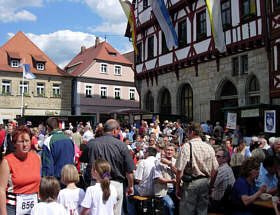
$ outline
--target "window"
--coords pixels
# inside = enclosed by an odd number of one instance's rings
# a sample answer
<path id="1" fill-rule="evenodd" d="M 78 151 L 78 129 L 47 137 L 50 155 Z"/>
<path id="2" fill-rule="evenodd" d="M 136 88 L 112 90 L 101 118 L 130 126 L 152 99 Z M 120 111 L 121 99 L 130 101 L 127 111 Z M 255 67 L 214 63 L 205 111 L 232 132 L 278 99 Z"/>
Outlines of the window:
<path id="1" fill-rule="evenodd" d="M 161 97 L 160 102 L 160 113 L 167 114 L 171 114 L 171 99 L 170 92 L 166 89 L 164 89 L 162 93 L 161 91 L 160 99 Z"/>
<path id="2" fill-rule="evenodd" d="M 61 97 L 61 93 L 60 86 L 59 84 L 53 84 L 53 97 Z"/>
<path id="3" fill-rule="evenodd" d="M 36 63 L 36 69 L 41 71 L 45 70 L 45 63 L 41 62 L 37 62 L 39 63 Z"/>
<path id="4" fill-rule="evenodd" d="M 143 9 L 146 9 L 148 6 L 148 0 L 143 0 Z"/>
<path id="5" fill-rule="evenodd" d="M 88 97 L 92 97 L 93 93 L 93 85 L 86 85 L 85 88 L 85 96 Z"/>
<path id="6" fill-rule="evenodd" d="M 197 40 L 201 40 L 205 38 L 206 38 L 207 34 L 206 19 L 206 12 L 205 10 L 197 14 Z"/>
<path id="7" fill-rule="evenodd" d="M 239 58 L 237 57 L 233 57 L 232 60 L 232 76 L 237 76 L 239 73 Z"/>
<path id="8" fill-rule="evenodd" d="M 256 77 L 254 76 L 253 76 L 250 81 L 249 84 L 248 97 L 249 95 L 249 104 L 259 104 L 260 102 L 260 88 L 259 83 Z"/>
<path id="9" fill-rule="evenodd" d="M 2 94 L 6 95 L 10 95 L 11 93 L 11 81 L 7 80 L 2 80 Z"/>
<path id="10" fill-rule="evenodd" d="M 115 66 L 115 73 L 113 74 L 118 75 L 120 76 L 121 74 L 121 66 Z"/>
<path id="11" fill-rule="evenodd" d="M 186 24 L 186 20 L 184 20 L 178 23 L 178 33 L 179 47 L 183 47 L 183 46 L 187 45 L 187 33 Z"/>
<path id="12" fill-rule="evenodd" d="M 153 37 L 149 37 L 148 40 L 148 59 L 150 59 L 154 57 L 154 37 L 152 36 Z"/>
<path id="13" fill-rule="evenodd" d="M 280 0 L 273 0 L 273 5 L 274 9 L 278 9 L 280 6 Z"/>
<path id="14" fill-rule="evenodd" d="M 279 72 L 280 70 L 280 45 L 278 45 L 277 48 L 277 68 Z"/>
<path id="15" fill-rule="evenodd" d="M 166 43 L 166 39 L 164 34 L 162 31 L 162 54 L 164 54 L 168 52 L 167 44 Z"/>
<path id="16" fill-rule="evenodd" d="M 45 84 L 43 83 L 37 83 L 37 96 L 44 97 L 45 97 Z"/>
<path id="17" fill-rule="evenodd" d="M 20 61 L 17 59 L 11 59 L 11 60 L 10 64 L 11 62 L 10 66 L 14 68 L 16 68 L 20 66 Z"/>
<path id="18" fill-rule="evenodd" d="M 24 81 L 25 82 L 20 81 L 20 95 L 22 95 L 22 94 L 26 96 L 28 95 L 28 82 Z"/>
<path id="19" fill-rule="evenodd" d="M 138 52 L 139 52 L 137 56 L 136 54 L 136 63 L 141 63 L 142 61 L 142 43 L 138 43 L 137 46 Z"/>
<path id="20" fill-rule="evenodd" d="M 121 95 L 121 89 L 119 88 L 115 88 L 114 92 L 115 98 L 116 99 L 120 99 Z"/>
<path id="21" fill-rule="evenodd" d="M 227 28 L 231 27 L 231 16 L 230 1 L 228 0 L 221 3 L 221 10 L 222 22 L 224 29 L 228 29 Z"/>
<path id="22" fill-rule="evenodd" d="M 154 110 L 154 99 L 152 95 L 151 91 L 148 91 L 146 94 L 145 99 L 144 106 L 145 104 L 145 109 L 150 112 L 153 112 Z"/>
<path id="23" fill-rule="evenodd" d="M 101 73 L 107 74 L 107 64 L 101 64 Z"/>
<path id="24" fill-rule="evenodd" d="M 187 116 L 189 120 L 192 120 L 193 118 L 193 93 L 192 89 L 189 84 L 187 84 L 182 88 L 181 99 L 181 114 Z"/>
<path id="25" fill-rule="evenodd" d="M 246 20 L 246 19 L 254 17 L 256 13 L 255 4 L 255 0 L 241 0 L 241 11 L 242 15 L 241 19 Z"/>
<path id="26" fill-rule="evenodd" d="M 245 55 L 241 56 L 241 74 L 247 74 L 248 72 L 248 55 Z"/>
<path id="27" fill-rule="evenodd" d="M 129 93 L 130 100 L 135 100 L 135 89 L 130 89 L 130 95 Z"/>
<path id="28" fill-rule="evenodd" d="M 100 95 L 101 93 L 101 98 L 107 98 L 107 87 L 101 87 L 100 90 L 101 90 Z"/>

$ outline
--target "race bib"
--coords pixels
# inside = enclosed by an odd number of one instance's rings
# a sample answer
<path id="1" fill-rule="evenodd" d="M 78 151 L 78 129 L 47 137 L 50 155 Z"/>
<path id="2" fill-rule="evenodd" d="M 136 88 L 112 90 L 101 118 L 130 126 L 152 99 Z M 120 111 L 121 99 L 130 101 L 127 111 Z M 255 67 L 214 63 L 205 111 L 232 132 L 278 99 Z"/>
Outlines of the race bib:
<path id="1" fill-rule="evenodd" d="M 31 210 L 38 201 L 37 194 L 18 194 L 16 198 L 16 214 L 19 215 L 29 215 L 31 212 Z"/>

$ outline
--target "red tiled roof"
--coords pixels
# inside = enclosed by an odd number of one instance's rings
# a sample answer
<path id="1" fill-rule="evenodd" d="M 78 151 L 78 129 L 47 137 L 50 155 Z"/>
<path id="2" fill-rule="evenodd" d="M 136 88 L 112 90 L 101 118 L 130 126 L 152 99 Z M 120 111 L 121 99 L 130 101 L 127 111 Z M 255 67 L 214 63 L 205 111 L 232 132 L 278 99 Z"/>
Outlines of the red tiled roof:
<path id="1" fill-rule="evenodd" d="M 94 60 L 98 60 L 100 61 L 117 63 L 121 64 L 132 65 L 132 62 L 131 62 L 122 55 L 108 43 L 105 41 L 101 43 L 97 46 L 98 47 L 93 46 L 80 53 L 73 58 L 69 64 L 65 67 L 66 69 L 71 67 L 75 65 L 76 67 L 73 72 L 70 73 L 74 76 L 78 76 L 82 74 L 93 62 Z"/>
<path id="2" fill-rule="evenodd" d="M 15 52 L 7 51 L 7 53 L 10 58 L 21 59 L 20 54 L 17 52 Z"/>
<path id="3" fill-rule="evenodd" d="M 20 31 L 15 35 L 8 41 L 4 45 L 0 47 L 0 71 L 22 72 L 22 68 L 11 68 L 8 61 L 8 53 L 10 58 L 16 58 L 20 57 L 21 60 L 20 63 L 23 63 L 23 61 L 31 65 L 31 72 L 35 74 L 42 74 L 62 76 L 71 76 L 58 67 L 55 63 L 36 46 L 23 32 Z M 39 61 L 45 62 L 45 70 L 41 71 L 37 70 L 35 65 L 33 65 L 32 57 Z"/>
<path id="4" fill-rule="evenodd" d="M 42 55 L 32 55 L 32 57 L 33 57 L 35 61 L 42 62 L 46 62 L 46 61 Z"/>

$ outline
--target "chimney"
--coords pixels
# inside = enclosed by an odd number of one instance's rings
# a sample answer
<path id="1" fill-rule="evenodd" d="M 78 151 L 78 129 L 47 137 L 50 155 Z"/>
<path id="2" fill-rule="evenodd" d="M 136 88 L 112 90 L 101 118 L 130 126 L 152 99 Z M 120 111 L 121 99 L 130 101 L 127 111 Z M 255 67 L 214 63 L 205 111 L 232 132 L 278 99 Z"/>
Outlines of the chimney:
<path id="1" fill-rule="evenodd" d="M 98 37 L 96 37 L 95 43 L 95 47 L 97 47 L 98 46 L 100 42 L 100 38 Z"/>
<path id="2" fill-rule="evenodd" d="M 85 46 L 81 46 L 81 53 L 84 53 L 86 51 L 86 47 Z"/>

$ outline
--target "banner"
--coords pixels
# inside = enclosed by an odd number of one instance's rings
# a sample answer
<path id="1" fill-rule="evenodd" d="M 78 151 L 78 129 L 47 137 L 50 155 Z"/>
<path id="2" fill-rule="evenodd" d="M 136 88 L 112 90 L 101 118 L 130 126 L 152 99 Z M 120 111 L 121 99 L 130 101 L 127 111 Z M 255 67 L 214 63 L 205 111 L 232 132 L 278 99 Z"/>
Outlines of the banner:
<path id="1" fill-rule="evenodd" d="M 207 8 L 208 8 L 209 16 L 211 24 L 213 37 L 215 42 L 215 45 L 219 52 L 224 53 L 222 52 L 226 52 L 226 48 L 224 36 L 222 21 L 221 12 L 221 5 L 220 0 L 206 0 Z"/>
<path id="2" fill-rule="evenodd" d="M 155 0 L 151 1 L 151 6 L 154 14 L 165 36 L 166 42 L 166 44 L 169 50 L 172 50 L 173 46 L 178 46 L 178 39 L 177 34 L 175 30 L 168 12 L 163 0 Z"/>
<path id="3" fill-rule="evenodd" d="M 274 110 L 265 110 L 264 113 L 264 122 L 265 126 L 264 128 L 264 132 L 271 133 L 275 133 L 276 129 L 276 111 Z"/>
<path id="4" fill-rule="evenodd" d="M 229 113 L 231 112 L 227 113 L 227 123 L 226 128 L 230 129 L 234 129 L 232 130 L 236 129 L 237 118 L 237 114 L 235 113 Z"/>

